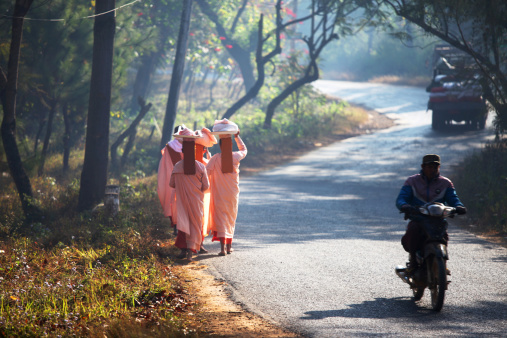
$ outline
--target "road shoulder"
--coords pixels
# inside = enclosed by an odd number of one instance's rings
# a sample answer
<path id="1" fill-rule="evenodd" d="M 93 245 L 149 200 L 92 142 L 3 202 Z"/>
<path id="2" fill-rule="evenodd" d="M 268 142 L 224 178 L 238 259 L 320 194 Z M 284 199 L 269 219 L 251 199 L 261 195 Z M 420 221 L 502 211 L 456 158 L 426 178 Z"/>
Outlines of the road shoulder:
<path id="1" fill-rule="evenodd" d="M 207 271 L 208 266 L 195 262 L 193 262 L 185 266 L 182 266 L 182 273 L 190 293 L 197 297 L 197 307 L 199 311 L 196 315 L 197 319 L 204 326 L 203 330 L 205 334 L 214 337 L 243 337 L 241 338 L 258 337 L 277 338 L 302 337 L 297 334 L 284 329 L 257 315 L 244 310 L 241 305 L 233 301 L 226 282 L 215 277 Z"/>

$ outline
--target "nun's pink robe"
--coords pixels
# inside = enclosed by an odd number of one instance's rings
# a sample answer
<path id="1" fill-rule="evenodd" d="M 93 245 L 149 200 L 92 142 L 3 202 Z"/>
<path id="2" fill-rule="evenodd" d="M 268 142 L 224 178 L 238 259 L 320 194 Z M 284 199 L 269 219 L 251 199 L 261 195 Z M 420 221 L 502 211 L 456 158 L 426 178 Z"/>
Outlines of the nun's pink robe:
<path id="1" fill-rule="evenodd" d="M 202 230 L 204 215 L 204 192 L 209 189 L 209 182 L 206 168 L 202 163 L 195 161 L 196 172 L 195 175 L 184 175 L 184 161 L 182 160 L 175 165 L 168 185 L 175 189 L 178 197 L 176 201 L 177 217 L 177 228 L 179 232 L 184 232 L 186 236 L 186 248 L 195 252 L 199 250 L 203 237 Z"/>
<path id="2" fill-rule="evenodd" d="M 165 217 L 172 217 L 172 224 L 176 223 L 176 198 L 174 189 L 169 186 L 169 183 L 174 166 L 173 161 L 167 148 L 170 147 L 175 152 L 180 154 L 180 160 L 182 156 L 182 145 L 177 139 L 173 139 L 161 150 L 162 156 L 159 164 L 157 178 L 157 191 L 159 199 L 163 209 L 163 213 Z"/>
<path id="3" fill-rule="evenodd" d="M 221 238 L 225 239 L 226 243 L 231 243 L 234 235 L 235 225 L 238 210 L 239 192 L 239 168 L 240 162 L 247 154 L 247 148 L 239 136 L 235 138 L 239 150 L 233 153 L 233 173 L 223 173 L 221 166 L 221 153 L 215 154 L 206 166 L 210 182 L 210 203 L 209 228 L 214 234 L 212 241 L 220 240 Z"/>
<path id="4" fill-rule="evenodd" d="M 204 154 L 203 151 L 203 147 L 209 148 L 216 144 L 217 142 L 216 138 L 212 135 L 210 130 L 206 128 L 202 128 L 201 131 L 203 138 L 201 139 L 196 139 L 195 144 L 195 156 L 196 160 L 200 162 L 206 166 L 209 161 L 211 157 L 208 149 Z M 203 240 L 207 236 L 209 232 L 208 221 L 209 216 L 210 196 L 210 189 L 204 193 L 204 209 L 203 232 Z"/>

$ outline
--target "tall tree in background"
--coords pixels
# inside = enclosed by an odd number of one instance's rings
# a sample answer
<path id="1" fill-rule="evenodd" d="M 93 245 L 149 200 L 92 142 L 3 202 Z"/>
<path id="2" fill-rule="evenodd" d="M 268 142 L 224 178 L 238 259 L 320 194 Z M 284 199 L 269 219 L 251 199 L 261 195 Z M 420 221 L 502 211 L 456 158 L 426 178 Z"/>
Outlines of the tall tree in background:
<path id="1" fill-rule="evenodd" d="M 93 49 L 92 70 L 88 111 L 85 153 L 79 196 L 78 207 L 80 211 L 90 209 L 102 199 L 107 181 L 108 152 L 109 148 L 109 127 L 113 60 L 115 25 L 115 0 L 96 0 L 96 16 L 94 26 L 94 38 Z"/>
<path id="2" fill-rule="evenodd" d="M 268 62 L 272 62 L 273 57 L 274 58 L 282 52 L 280 37 L 283 26 L 281 16 L 281 0 L 277 0 L 276 5 L 276 28 L 274 32 L 275 45 L 271 51 L 265 55 L 262 55 L 264 44 L 271 36 L 269 33 L 266 37 L 263 37 L 263 17 L 262 13 L 258 23 L 258 30 L 256 58 L 257 72 L 257 79 L 251 88 L 238 100 L 230 107 L 227 110 L 222 117 L 228 119 L 233 115 L 248 102 L 257 96 L 265 81 L 265 67 Z"/>
<path id="3" fill-rule="evenodd" d="M 3 144 L 9 168 L 17 189 L 21 202 L 24 213 L 27 217 L 35 215 L 39 211 L 29 202 L 33 194 L 31 184 L 26 172 L 23 166 L 16 140 L 16 99 L 18 83 L 18 74 L 24 18 L 34 0 L 16 0 L 15 5 L 12 22 L 12 33 L 7 73 L 7 76 L 0 67 L 0 92 L 4 115 L 1 126 L 1 132 Z"/>
<path id="4" fill-rule="evenodd" d="M 196 0 L 201 10 L 214 24 L 217 32 L 221 38 L 221 43 L 238 65 L 240 69 L 243 79 L 246 95 L 254 86 L 256 81 L 254 75 L 254 69 L 251 62 L 251 55 L 257 45 L 255 44 L 257 36 L 253 30 L 249 35 L 250 45 L 247 47 L 242 47 L 240 43 L 233 38 L 237 28 L 238 22 L 248 3 L 248 0 L 242 0 L 229 30 L 226 29 L 226 28 L 219 18 L 217 12 L 219 8 L 214 7 L 208 0 Z M 230 45 L 230 48 L 225 47 Z"/>
<path id="5" fill-rule="evenodd" d="M 378 2 L 386 4 L 398 15 L 403 17 L 423 29 L 428 33 L 437 37 L 473 57 L 483 75 L 480 81 L 486 98 L 496 111 L 495 127 L 498 134 L 504 134 L 507 130 L 507 2 L 495 0 L 472 0 L 468 1 L 452 0 L 435 1 L 431 0 L 404 1 L 398 0 L 378 0 Z"/>
<path id="6" fill-rule="evenodd" d="M 353 27 L 359 27 L 364 26 L 372 20 L 373 13 L 377 13 L 375 4 L 359 0 L 345 0 L 341 1 L 329 0 L 311 0 L 309 17 L 310 26 L 306 35 L 302 39 L 305 43 L 308 49 L 308 60 L 301 73 L 292 75 L 297 79 L 282 89 L 281 93 L 274 97 L 268 105 L 264 122 L 264 128 L 270 129 L 275 110 L 285 99 L 305 85 L 318 80 L 319 76 L 318 58 L 323 50 L 330 42 L 339 38 L 338 31 L 342 35 L 350 35 L 353 31 Z M 362 25 L 357 24 L 356 17 L 362 17 Z M 302 19 L 285 23 L 284 27 L 288 26 Z M 362 11 L 361 15 L 351 15 L 358 11 Z M 297 56 L 293 55 L 293 58 L 297 60 Z"/>
<path id="7" fill-rule="evenodd" d="M 166 142 L 170 141 L 174 126 L 177 110 L 180 91 L 185 63 L 185 59 L 190 23 L 190 17 L 192 10 L 192 0 L 184 0 L 183 9 L 180 23 L 180 27 L 176 49 L 175 61 L 173 67 L 167 104 L 166 111 L 164 118 L 164 123 L 162 131 L 162 136 L 160 144 L 160 148 L 164 147 Z"/>

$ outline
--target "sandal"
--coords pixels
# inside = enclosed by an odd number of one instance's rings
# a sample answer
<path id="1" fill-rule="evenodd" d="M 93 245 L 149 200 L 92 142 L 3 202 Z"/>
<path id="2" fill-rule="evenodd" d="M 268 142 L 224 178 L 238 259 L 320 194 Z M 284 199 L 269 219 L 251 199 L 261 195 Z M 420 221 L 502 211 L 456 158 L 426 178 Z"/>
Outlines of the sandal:
<path id="1" fill-rule="evenodd" d="M 225 252 L 220 252 L 219 251 L 218 256 L 225 256 L 226 255 Z"/>

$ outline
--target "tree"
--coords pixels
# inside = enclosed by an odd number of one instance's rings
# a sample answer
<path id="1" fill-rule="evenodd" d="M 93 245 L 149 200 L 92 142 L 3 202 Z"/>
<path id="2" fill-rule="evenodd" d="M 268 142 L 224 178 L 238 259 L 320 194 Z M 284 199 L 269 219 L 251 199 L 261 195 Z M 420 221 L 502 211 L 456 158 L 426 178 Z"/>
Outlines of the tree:
<path id="1" fill-rule="evenodd" d="M 428 33 L 438 38 L 471 56 L 475 61 L 482 75 L 480 80 L 485 97 L 494 108 L 496 112 L 495 126 L 498 135 L 503 134 L 507 129 L 507 68 L 505 61 L 507 54 L 507 5 L 506 1 L 488 0 L 472 0 L 468 1 L 452 0 L 433 1 L 429 0 L 408 1 L 394 0 L 379 0 L 378 2 L 386 5 L 398 15 L 403 17 L 423 29 Z"/>
<path id="2" fill-rule="evenodd" d="M 111 146 L 111 164 L 112 172 L 118 177 L 122 169 L 126 162 L 127 157 L 134 144 L 136 133 L 137 127 L 141 121 L 148 112 L 152 105 L 151 103 L 146 104 L 145 100 L 139 96 L 138 103 L 141 108 L 138 115 L 127 129 L 123 132 L 120 135 L 117 139 Z M 128 136 L 128 140 L 123 153 L 122 158 L 120 163 L 118 163 L 117 154 L 117 149 L 121 144 Z"/>
<path id="3" fill-rule="evenodd" d="M 1 127 L 1 132 L 3 144 L 9 168 L 17 189 L 21 202 L 23 210 L 26 216 L 35 216 L 40 212 L 30 201 L 33 196 L 32 187 L 28 176 L 24 168 L 18 148 L 16 140 L 16 100 L 18 84 L 18 74 L 24 18 L 29 10 L 33 0 L 16 0 L 12 21 L 12 34 L 7 72 L 7 76 L 0 67 L 0 92 L 4 114 Z"/>
<path id="4" fill-rule="evenodd" d="M 252 87 L 247 92 L 247 93 L 231 106 L 224 114 L 222 118 L 229 118 L 234 114 L 249 101 L 255 98 L 264 84 L 265 78 L 265 65 L 273 59 L 276 55 L 280 54 L 282 50 L 280 40 L 280 35 L 282 28 L 280 10 L 281 12 L 281 0 L 277 0 L 276 5 L 277 13 L 276 19 L 277 23 L 275 31 L 275 40 L 276 40 L 274 48 L 267 54 L 263 56 L 262 54 L 264 43 L 272 36 L 268 34 L 264 39 L 263 37 L 263 15 L 261 15 L 258 25 L 258 35 L 257 40 L 258 44 L 256 52 L 257 79 Z"/>
<path id="5" fill-rule="evenodd" d="M 59 18 L 64 21 L 35 21 L 31 26 L 37 28 L 28 30 L 23 41 L 31 47 L 23 54 L 24 67 L 30 75 L 27 87 L 24 91 L 27 95 L 26 104 L 34 104 L 30 116 L 24 116 L 27 135 L 35 123 L 31 120 L 37 120 L 39 127 L 34 143 L 34 153 L 36 153 L 40 135 L 42 135 L 42 149 L 38 157 L 39 161 L 38 176 L 43 175 L 46 157 L 57 149 L 62 150 L 61 142 L 55 142 L 53 134 L 59 134 L 62 126 L 61 119 L 57 117 L 61 111 L 64 119 L 68 118 L 68 123 L 63 123 L 67 137 L 63 147 L 65 153 L 69 148 L 75 138 L 71 138 L 70 127 L 74 127 L 75 132 L 84 133 L 84 129 L 69 121 L 81 118 L 71 114 L 76 110 L 69 108 L 86 106 L 88 95 L 89 85 L 88 80 L 90 72 L 90 68 L 87 61 L 92 58 L 92 20 L 75 20 L 89 14 L 89 9 L 76 0 L 55 0 L 49 5 L 37 7 L 37 11 L 33 11 L 32 15 L 39 18 Z M 63 106 L 68 106 L 64 113 Z M 45 135 L 41 132 L 45 127 Z"/>
<path id="6" fill-rule="evenodd" d="M 185 63 L 185 59 L 190 22 L 190 17 L 192 9 L 192 0 L 185 0 L 181 17 L 179 34 L 176 49 L 176 54 L 172 74 L 166 110 L 162 132 L 162 136 L 160 144 L 160 148 L 163 148 L 165 144 L 171 137 L 174 127 L 174 123 L 176 116 L 181 85 L 183 72 Z"/>
<path id="7" fill-rule="evenodd" d="M 318 79 L 319 77 L 319 70 L 317 60 L 325 46 L 339 37 L 335 32 L 338 22 L 341 18 L 345 17 L 358 8 L 348 9 L 347 2 L 338 2 L 336 7 L 334 2 L 330 1 L 318 1 L 312 0 L 311 9 L 310 34 L 302 39 L 307 44 L 309 57 L 309 61 L 303 72 L 302 76 L 283 89 L 281 93 L 274 98 L 268 105 L 264 122 L 264 128 L 269 129 L 271 126 L 272 118 L 276 109 L 284 100 L 301 87 Z"/>
<path id="8" fill-rule="evenodd" d="M 241 46 L 241 44 L 233 38 L 239 19 L 244 11 L 249 0 L 242 0 L 240 6 L 237 11 L 231 24 L 231 28 L 227 30 L 219 18 L 216 12 L 212 7 L 207 0 L 198 0 L 197 2 L 201 10 L 215 25 L 216 30 L 220 37 L 222 45 L 227 49 L 229 53 L 239 66 L 243 79 L 246 94 L 255 85 L 255 79 L 251 62 L 251 54 L 255 47 L 254 39 L 255 35 L 249 34 L 251 42 L 247 48 Z"/>
<path id="9" fill-rule="evenodd" d="M 108 152 L 109 148 L 109 130 L 112 76 L 115 27 L 115 0 L 96 0 L 96 15 L 94 25 L 94 35 L 92 69 L 87 124 L 85 154 L 81 177 L 78 209 L 81 211 L 90 209 L 103 198 L 107 181 Z"/>

